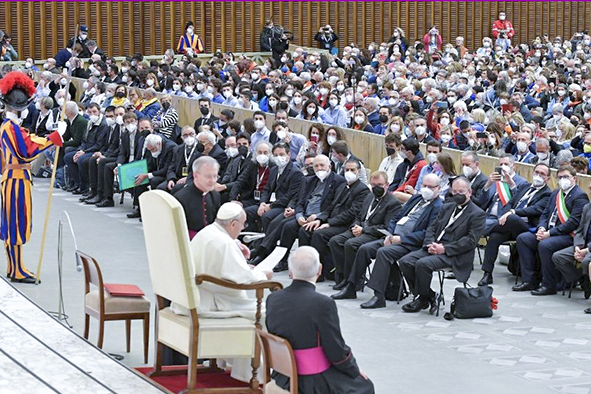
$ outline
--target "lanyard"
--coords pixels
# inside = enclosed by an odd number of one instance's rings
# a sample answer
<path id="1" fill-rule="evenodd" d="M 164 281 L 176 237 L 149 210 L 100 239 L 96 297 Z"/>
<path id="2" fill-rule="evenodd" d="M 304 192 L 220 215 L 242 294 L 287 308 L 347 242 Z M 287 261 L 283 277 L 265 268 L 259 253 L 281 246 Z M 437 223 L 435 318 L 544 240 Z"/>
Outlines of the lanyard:
<path id="1" fill-rule="evenodd" d="M 381 203 L 382 200 L 379 200 L 375 207 L 372 210 L 371 207 L 371 203 L 365 219 L 367 221 L 371 215 L 375 212 Z"/>
<path id="2" fill-rule="evenodd" d="M 196 142 L 187 157 L 186 149 L 184 150 L 185 162 L 187 167 L 188 167 L 189 161 L 192 156 L 193 153 L 197 145 Z"/>
<path id="3" fill-rule="evenodd" d="M 257 173 L 257 177 L 256 190 L 258 190 L 261 183 L 264 178 L 265 175 L 268 171 L 268 167 L 266 167 L 262 173 L 263 174 L 258 175 Z"/>
<path id="4" fill-rule="evenodd" d="M 465 210 L 465 207 L 455 214 L 452 214 L 448 223 L 444 228 L 440 234 L 437 239 L 437 242 L 439 242 L 443 236 L 446 230 L 462 215 Z"/>

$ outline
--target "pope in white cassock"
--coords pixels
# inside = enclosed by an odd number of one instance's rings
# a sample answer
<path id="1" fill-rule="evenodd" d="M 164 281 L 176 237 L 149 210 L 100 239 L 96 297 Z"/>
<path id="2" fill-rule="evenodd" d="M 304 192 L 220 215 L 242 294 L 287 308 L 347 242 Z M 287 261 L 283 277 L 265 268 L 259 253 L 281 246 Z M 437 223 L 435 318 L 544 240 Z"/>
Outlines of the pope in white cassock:
<path id="1" fill-rule="evenodd" d="M 237 240 L 239 234 L 243 229 L 247 216 L 239 203 L 229 202 L 220 207 L 214 223 L 207 226 L 195 235 L 190 244 L 194 263 L 195 275 L 203 274 L 232 281 L 239 284 L 247 284 L 270 279 L 273 273 L 251 269 L 247 262 L 243 251 L 248 249 Z M 206 317 L 242 317 L 255 321 L 256 305 L 256 299 L 248 297 L 247 291 L 230 289 L 206 282 L 199 286 L 200 302 L 198 309 L 198 315 Z M 250 359 L 234 359 L 231 376 L 236 379 L 247 382 L 251 379 L 252 371 Z M 187 311 L 177 305 L 171 304 L 173 312 L 186 315 Z"/>

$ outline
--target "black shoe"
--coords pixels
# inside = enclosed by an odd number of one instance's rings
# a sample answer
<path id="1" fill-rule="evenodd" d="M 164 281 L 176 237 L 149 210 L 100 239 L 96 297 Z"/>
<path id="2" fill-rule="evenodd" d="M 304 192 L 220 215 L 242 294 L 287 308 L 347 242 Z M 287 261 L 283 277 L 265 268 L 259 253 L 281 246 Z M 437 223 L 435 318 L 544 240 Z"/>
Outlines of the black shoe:
<path id="1" fill-rule="evenodd" d="M 590 308 L 586 308 L 584 311 L 585 314 L 591 314 L 591 306 Z"/>
<path id="2" fill-rule="evenodd" d="M 429 302 L 430 304 L 429 313 L 432 315 L 437 314 L 438 317 L 438 315 L 441 301 L 441 294 L 437 293 L 436 293 L 430 298 Z"/>
<path id="3" fill-rule="evenodd" d="M 261 263 L 264 259 L 263 257 L 259 255 L 260 256 L 254 257 L 256 258 L 251 258 L 248 262 L 248 264 L 255 266 L 256 266 Z"/>
<path id="4" fill-rule="evenodd" d="M 580 281 L 581 281 L 581 287 L 584 292 L 584 295 L 585 299 L 589 299 L 589 298 L 591 295 L 591 284 L 588 277 L 587 276 L 583 276 Z"/>
<path id="5" fill-rule="evenodd" d="M 34 277 L 24 277 L 19 279 L 13 278 L 9 279 L 12 283 L 16 283 L 33 284 L 36 282 L 36 278 Z M 41 283 L 40 280 L 39 283 Z"/>
<path id="6" fill-rule="evenodd" d="M 74 188 L 76 189 L 72 190 L 72 194 L 75 195 L 82 195 L 84 192 L 78 188 Z"/>
<path id="7" fill-rule="evenodd" d="M 281 272 L 289 270 L 288 269 L 288 264 L 287 259 L 283 259 L 273 268 L 273 272 L 277 273 Z"/>
<path id="8" fill-rule="evenodd" d="M 90 204 L 94 205 L 102 201 L 101 197 L 97 195 L 93 196 L 95 197 L 90 198 L 90 197 L 85 200 L 85 204 Z"/>
<path id="9" fill-rule="evenodd" d="M 103 199 L 103 200 L 97 203 L 96 206 L 100 208 L 110 207 L 114 207 L 114 200 L 112 199 Z"/>
<path id="10" fill-rule="evenodd" d="M 339 283 L 334 285 L 332 288 L 334 290 L 340 291 L 341 290 L 348 284 L 348 281 L 346 280 L 344 280 Z"/>
<path id="11" fill-rule="evenodd" d="M 420 298 L 422 297 L 419 297 L 414 300 L 402 306 L 402 310 L 405 312 L 410 313 L 416 313 L 420 311 L 421 310 L 429 308 L 430 304 L 429 300 L 424 300 Z"/>
<path id="12" fill-rule="evenodd" d="M 91 196 L 96 195 L 96 193 L 94 193 L 93 194 L 92 189 L 86 189 L 82 194 L 83 197 L 87 197 L 87 198 Z"/>
<path id="13" fill-rule="evenodd" d="M 336 300 L 351 299 L 356 299 L 357 297 L 354 285 L 348 282 L 344 288 L 338 293 L 331 295 L 331 299 L 332 298 Z"/>
<path id="14" fill-rule="evenodd" d="M 531 294 L 536 296 L 540 296 L 551 295 L 557 294 L 557 290 L 552 288 L 548 288 L 548 287 L 541 285 L 538 289 L 531 291 Z"/>
<path id="15" fill-rule="evenodd" d="M 370 299 L 370 300 L 366 302 L 361 304 L 360 307 L 363 309 L 373 309 L 382 308 L 386 306 L 386 303 L 384 298 L 380 298 L 376 296 L 375 296 Z"/>
<path id="16" fill-rule="evenodd" d="M 66 186 L 64 190 L 67 192 L 72 192 L 77 189 L 77 186 L 73 185 L 68 185 L 70 186 Z"/>
<path id="17" fill-rule="evenodd" d="M 486 286 L 492 284 L 493 284 L 493 280 L 492 273 L 486 272 L 484 272 L 484 274 L 482 278 L 478 283 L 478 286 Z"/>
<path id="18" fill-rule="evenodd" d="M 84 195 L 78 200 L 83 203 L 88 203 L 86 202 L 97 197 L 97 195 L 91 193 L 89 194 Z"/>
<path id="19" fill-rule="evenodd" d="M 132 213 L 128 214 L 127 213 L 127 218 L 133 219 L 136 218 L 140 218 L 141 216 L 140 211 L 137 207 L 136 209 L 134 209 Z"/>
<path id="20" fill-rule="evenodd" d="M 536 283 L 526 282 L 524 282 L 520 284 L 512 287 L 512 290 L 518 292 L 528 291 L 535 290 L 539 287 L 538 286 Z"/>

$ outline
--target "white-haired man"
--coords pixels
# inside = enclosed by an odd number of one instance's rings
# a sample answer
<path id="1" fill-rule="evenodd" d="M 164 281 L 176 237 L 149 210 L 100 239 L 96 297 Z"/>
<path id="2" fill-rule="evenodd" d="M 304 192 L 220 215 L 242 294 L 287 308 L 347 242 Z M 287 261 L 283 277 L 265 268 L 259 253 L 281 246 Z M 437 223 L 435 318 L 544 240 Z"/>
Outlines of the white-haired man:
<path id="1" fill-rule="evenodd" d="M 301 393 L 327 393 L 331 392 L 364 394 L 374 393 L 373 384 L 359 368 L 350 348 L 346 344 L 341 334 L 336 304 L 332 299 L 315 291 L 315 284 L 322 271 L 318 252 L 310 246 L 302 246 L 290 255 L 288 265 L 293 282 L 289 287 L 269 295 L 266 304 L 267 317 L 266 324 L 269 332 L 288 340 L 294 350 L 298 373 L 298 386 Z M 290 385 L 289 378 L 274 371 L 273 378 L 278 386 L 288 391 Z"/>

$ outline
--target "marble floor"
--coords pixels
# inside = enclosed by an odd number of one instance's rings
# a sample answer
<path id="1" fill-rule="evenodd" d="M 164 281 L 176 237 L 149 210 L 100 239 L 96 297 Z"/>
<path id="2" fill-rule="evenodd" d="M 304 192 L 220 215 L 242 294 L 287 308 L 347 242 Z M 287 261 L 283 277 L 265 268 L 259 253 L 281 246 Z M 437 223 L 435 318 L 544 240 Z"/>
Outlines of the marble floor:
<path id="1" fill-rule="evenodd" d="M 358 300 L 338 301 L 342 329 L 345 340 L 351 346 L 361 368 L 374 381 L 377 393 L 455 393 L 462 392 L 495 393 L 562 393 L 591 394 L 591 316 L 582 312 L 591 303 L 584 299 L 581 291 L 574 291 L 571 299 L 561 295 L 538 297 L 510 291 L 514 279 L 501 264 L 495 270 L 494 295 L 500 302 L 493 318 L 449 321 L 426 313 L 405 314 L 395 302 L 389 302 L 386 308 L 370 311 L 361 310 L 358 305 L 371 297 L 371 291 L 358 294 Z M 58 190 L 54 198 L 42 274 L 42 285 L 17 285 L 19 289 L 45 309 L 55 311 L 58 306 L 58 288 L 56 256 L 57 222 L 61 211 L 69 211 L 77 238 L 78 248 L 98 258 L 106 281 L 135 283 L 150 296 L 151 288 L 140 221 L 124 216 L 131 210 L 129 195 L 121 207 L 99 209 L 79 204 L 76 197 Z M 64 244 L 63 282 L 65 306 L 69 322 L 78 334 L 83 331 L 83 275 L 75 270 L 74 244 L 67 234 Z M 107 323 L 104 351 L 124 355 L 122 363 L 134 367 L 143 363 L 141 322 L 132 323 L 132 352 L 125 353 L 124 323 Z M 25 247 L 25 260 L 32 271 L 36 269 L 48 184 L 47 180 L 39 180 L 33 190 L 34 210 L 34 229 L 32 239 Z M 457 282 L 446 279 L 445 291 L 449 302 Z M 474 286 L 482 274 L 477 260 L 470 282 Z M 317 290 L 327 295 L 333 293 L 328 284 L 320 283 Z M 90 342 L 96 343 L 96 322 L 91 320 Z M 281 273 L 275 278 L 288 285 L 287 274 Z M 150 349 L 150 364 L 154 349 Z"/>

